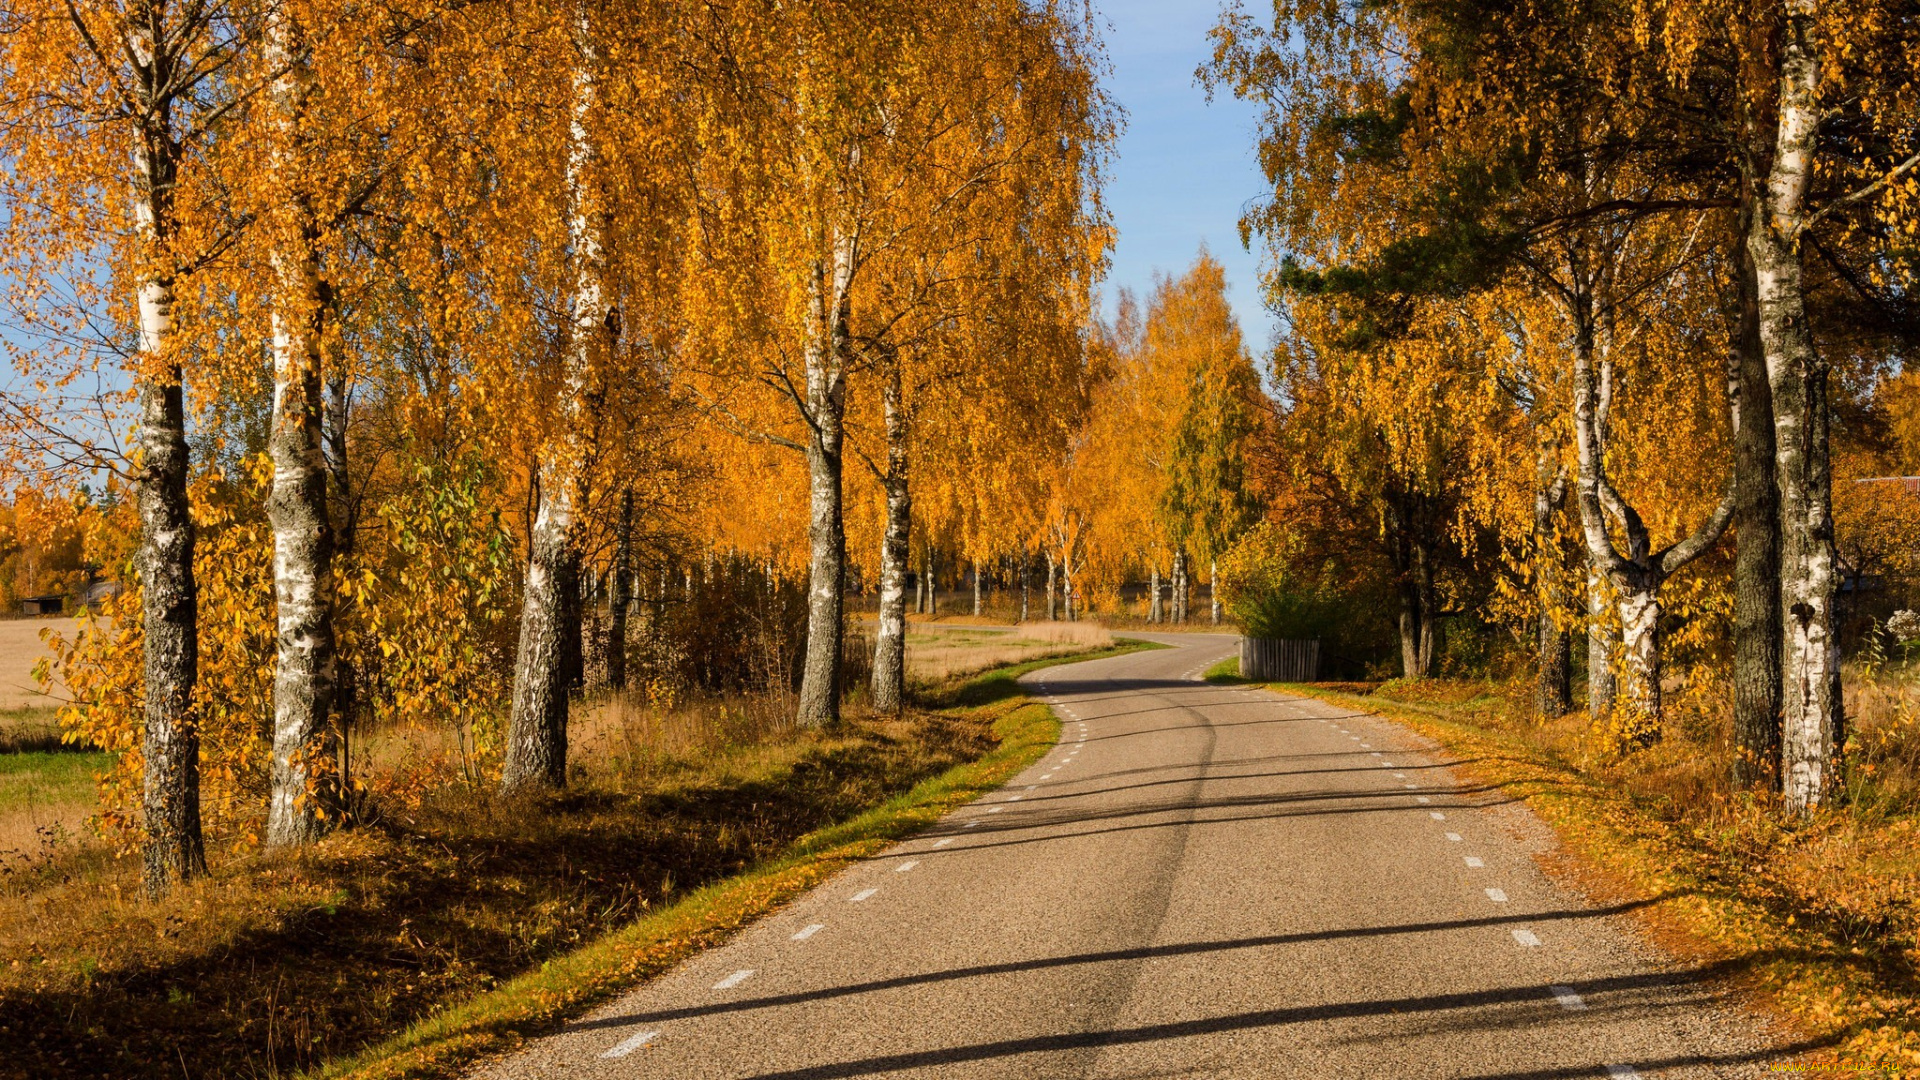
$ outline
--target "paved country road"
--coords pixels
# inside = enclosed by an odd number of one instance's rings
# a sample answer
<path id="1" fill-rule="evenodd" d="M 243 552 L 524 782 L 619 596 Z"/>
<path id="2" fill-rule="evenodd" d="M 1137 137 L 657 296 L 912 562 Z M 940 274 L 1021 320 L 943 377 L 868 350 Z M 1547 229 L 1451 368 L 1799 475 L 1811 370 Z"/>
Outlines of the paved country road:
<path id="1" fill-rule="evenodd" d="M 718 947 L 478 1074 L 487 1078 L 760 1078 L 940 1077 L 1127 1078 L 1675 1077 L 1763 1075 L 1768 1058 L 1755 1022 L 1715 999 L 1706 980 L 1635 943 L 1619 911 L 1598 910 L 1549 882 L 1533 859 L 1552 842 L 1543 825 L 1497 791 L 1462 786 L 1435 747 L 1394 723 L 1304 699 L 1198 681 L 1202 670 L 1234 649 L 1229 636 L 1167 635 L 1176 647 L 1046 669 L 1026 678 L 1066 722 L 1061 745 L 1010 784 L 880 857 L 852 868 Z"/>

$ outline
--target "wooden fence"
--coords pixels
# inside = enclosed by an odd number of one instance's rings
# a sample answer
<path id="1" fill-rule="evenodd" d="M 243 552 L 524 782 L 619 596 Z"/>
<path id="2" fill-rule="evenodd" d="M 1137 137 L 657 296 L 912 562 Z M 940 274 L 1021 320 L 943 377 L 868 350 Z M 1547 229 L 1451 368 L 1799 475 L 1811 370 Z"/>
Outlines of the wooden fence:
<path id="1" fill-rule="evenodd" d="M 1304 682 L 1317 681 L 1319 673 L 1320 641 L 1242 638 L 1240 642 L 1240 674 L 1242 678 L 1261 681 Z"/>

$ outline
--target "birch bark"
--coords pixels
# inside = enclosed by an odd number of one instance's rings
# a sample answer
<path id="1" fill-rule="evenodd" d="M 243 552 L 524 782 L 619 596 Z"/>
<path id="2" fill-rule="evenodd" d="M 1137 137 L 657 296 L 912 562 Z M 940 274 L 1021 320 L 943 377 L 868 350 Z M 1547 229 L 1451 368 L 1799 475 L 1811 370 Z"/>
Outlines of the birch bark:
<path id="1" fill-rule="evenodd" d="M 1773 407 L 1776 479 L 1781 527 L 1780 566 L 1782 793 L 1786 807 L 1803 812 L 1823 802 L 1835 786 L 1844 729 L 1834 605 L 1837 591 L 1828 448 L 1827 363 L 1815 348 L 1805 309 L 1800 241 L 1809 222 L 1807 200 L 1819 135 L 1820 56 L 1814 30 L 1816 0 L 1788 0 L 1781 41 L 1777 124 L 1771 165 L 1758 209 L 1750 218 L 1747 244 L 1755 272 L 1759 338 L 1764 355 Z"/>
<path id="2" fill-rule="evenodd" d="M 887 444 L 886 472 L 881 481 L 886 494 L 886 523 L 882 540 L 879 607 L 871 685 L 874 711 L 885 714 L 898 714 L 904 703 L 905 576 L 910 555 L 911 495 L 909 480 L 909 430 L 898 363 L 889 363 L 883 390 L 883 410 Z"/>
<path id="3" fill-rule="evenodd" d="M 844 592 L 845 542 L 843 507 L 843 447 L 851 283 L 857 253 L 851 237 L 836 229 L 832 239 L 830 263 L 814 265 L 808 290 L 812 335 L 805 354 L 806 410 L 810 428 L 806 450 L 809 472 L 809 548 L 808 633 L 797 719 L 803 727 L 820 728 L 839 721 Z"/>
<path id="4" fill-rule="evenodd" d="M 1212 625 L 1217 626 L 1221 623 L 1222 611 L 1217 585 L 1217 560 L 1210 560 L 1208 581 L 1210 608 L 1210 621 Z"/>
<path id="5" fill-rule="evenodd" d="M 157 2 L 137 3 L 125 42 L 130 62 L 132 91 L 143 109 L 134 143 L 133 226 L 143 260 L 136 292 L 140 352 L 135 384 L 140 420 L 135 439 L 137 505 L 141 529 L 136 559 L 141 577 L 144 663 L 143 816 L 147 836 L 143 854 L 145 885 L 152 896 L 206 872 L 199 803 L 199 740 L 193 706 L 197 677 L 197 588 L 193 571 L 195 537 L 187 495 L 189 460 L 174 310 L 176 281 L 170 268 L 177 228 L 173 198 L 182 152 L 172 125 L 170 96 L 179 58 L 154 37 L 164 18 Z"/>
<path id="6" fill-rule="evenodd" d="M 277 292 L 271 317 L 274 393 L 270 448 L 273 472 L 267 511 L 273 532 L 277 638 L 273 699 L 273 750 L 266 842 L 273 847 L 316 841 L 338 817 L 340 789 L 333 710 L 336 682 L 336 655 L 332 589 L 333 534 L 327 504 L 327 469 L 322 438 L 324 347 L 332 312 L 332 291 L 322 269 L 318 226 L 310 195 L 305 134 L 312 81 L 307 41 L 292 15 L 284 7 L 269 17 L 266 51 L 271 68 L 279 73 L 269 89 L 268 102 L 278 131 L 272 164 L 281 193 L 270 258 Z"/>
<path id="7" fill-rule="evenodd" d="M 568 233 L 574 275 L 557 426 L 540 451 L 539 492 L 525 583 L 509 730 L 501 786 L 507 792 L 538 787 L 560 788 L 566 782 L 569 685 L 579 650 L 577 508 L 588 448 L 583 433 L 588 388 L 598 351 L 613 322 L 604 287 L 601 213 L 590 193 L 596 153 L 587 126 L 596 102 L 598 57 L 588 34 L 584 9 L 576 14 L 577 65 L 574 71 L 566 171 L 569 198 Z"/>
<path id="8" fill-rule="evenodd" d="M 1564 500 L 1566 486 L 1551 446 L 1543 443 L 1537 450 L 1532 538 L 1534 547 L 1534 584 L 1536 605 L 1536 654 L 1535 713 L 1543 719 L 1560 717 L 1571 711 L 1571 638 L 1559 620 L 1566 605 L 1560 582 L 1560 544 L 1553 520 Z"/>

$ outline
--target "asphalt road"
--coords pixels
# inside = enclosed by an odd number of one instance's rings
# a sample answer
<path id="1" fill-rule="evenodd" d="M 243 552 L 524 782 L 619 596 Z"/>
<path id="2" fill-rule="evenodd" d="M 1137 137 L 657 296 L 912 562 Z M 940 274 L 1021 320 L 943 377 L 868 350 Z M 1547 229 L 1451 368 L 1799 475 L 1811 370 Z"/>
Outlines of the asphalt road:
<path id="1" fill-rule="evenodd" d="M 1534 859 L 1553 844 L 1543 825 L 1500 793 L 1458 783 L 1438 748 L 1396 724 L 1308 700 L 1199 682 L 1199 673 L 1234 647 L 1228 636 L 1164 637 L 1179 647 L 1048 669 L 1027 677 L 1066 722 L 1062 744 L 1011 784 L 880 857 L 852 868 L 719 947 L 476 1075 L 488 1078 L 1089 1078 L 1714 1077 L 1764 1074 L 1767 1057 L 1755 1023 L 1717 998 L 1703 973 L 1675 966 L 1635 940 L 1620 911 L 1596 908 L 1550 882 Z"/>

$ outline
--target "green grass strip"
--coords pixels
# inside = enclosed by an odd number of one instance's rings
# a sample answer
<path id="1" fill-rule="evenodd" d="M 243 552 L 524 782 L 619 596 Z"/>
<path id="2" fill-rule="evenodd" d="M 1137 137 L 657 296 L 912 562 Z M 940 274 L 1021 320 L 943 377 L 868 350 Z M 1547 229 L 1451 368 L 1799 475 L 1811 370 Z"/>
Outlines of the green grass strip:
<path id="1" fill-rule="evenodd" d="M 857 861 L 873 857 L 900 840 L 925 830 L 949 812 L 999 787 L 1044 755 L 1059 739 L 1060 723 L 1046 706 L 1027 699 L 1015 679 L 1032 670 L 1161 647 L 1130 641 L 1092 653 L 1042 659 L 991 671 L 968 680 L 934 702 L 942 708 L 992 709 L 997 747 L 978 760 L 957 766 L 851 819 L 802 836 L 782 857 L 690 893 L 671 905 L 485 993 L 416 1024 L 395 1037 L 305 1075 L 313 1080 L 424 1080 L 452 1076 L 477 1058 L 511 1051 L 531 1036 L 556 1029 L 564 1020 L 664 972 L 695 953 L 720 944 L 752 922 Z"/>

